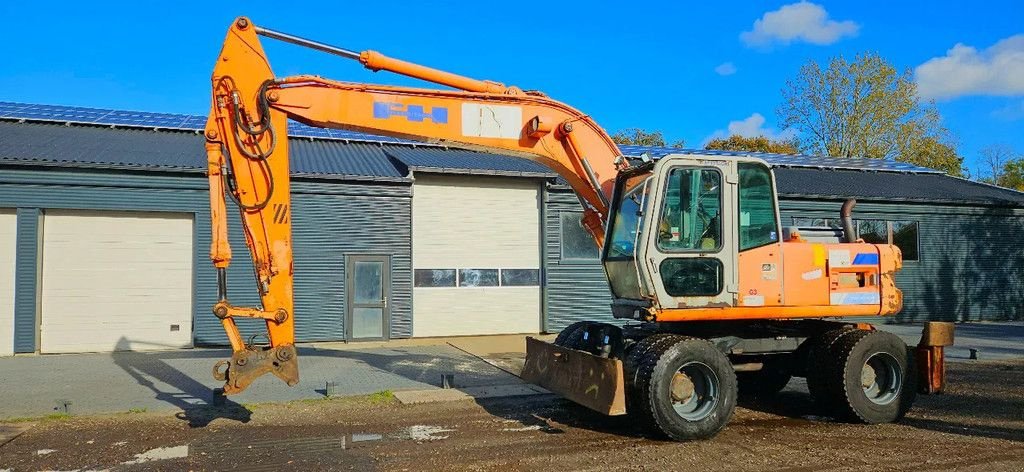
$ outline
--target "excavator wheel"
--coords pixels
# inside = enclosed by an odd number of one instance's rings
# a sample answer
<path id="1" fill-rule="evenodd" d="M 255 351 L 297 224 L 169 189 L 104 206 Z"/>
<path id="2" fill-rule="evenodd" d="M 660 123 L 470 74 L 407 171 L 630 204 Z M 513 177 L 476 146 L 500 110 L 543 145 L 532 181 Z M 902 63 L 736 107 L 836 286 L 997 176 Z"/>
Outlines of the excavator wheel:
<path id="1" fill-rule="evenodd" d="M 583 334 L 589 326 L 595 323 L 590 321 L 577 321 L 564 328 L 556 337 L 553 343 L 558 346 L 574 349 L 578 349 L 583 337 Z"/>
<path id="2" fill-rule="evenodd" d="M 703 339 L 673 335 L 656 335 L 639 342 L 631 354 L 631 368 L 635 369 L 630 388 L 632 399 L 629 404 L 638 418 L 651 431 L 679 441 L 711 438 L 726 426 L 734 411 L 737 397 L 736 375 L 727 356 L 709 342 Z"/>
<path id="3" fill-rule="evenodd" d="M 830 349 L 832 367 L 828 371 L 828 376 L 825 380 L 835 408 L 835 416 L 846 421 L 874 424 L 899 421 L 911 407 L 917 395 L 915 364 L 911 353 L 904 342 L 897 335 L 881 331 L 858 331 L 841 337 Z"/>
<path id="4" fill-rule="evenodd" d="M 572 349 L 584 351 L 597 356 L 619 358 L 623 357 L 624 343 L 621 328 L 607 323 L 584 321 L 572 323 L 556 337 L 554 344 Z"/>
<path id="5" fill-rule="evenodd" d="M 833 346 L 846 336 L 854 335 L 860 330 L 850 327 L 844 327 L 825 332 L 807 341 L 796 350 L 804 355 L 798 356 L 804 363 L 803 369 L 805 374 L 809 392 L 820 413 L 824 416 L 834 417 L 839 409 L 838 400 L 839 396 L 830 380 L 839 375 L 835 370 Z"/>
<path id="6" fill-rule="evenodd" d="M 779 393 L 789 382 L 792 376 L 791 371 L 792 355 L 786 354 L 781 354 L 768 357 L 762 361 L 763 365 L 762 370 L 746 372 L 737 372 L 738 394 L 746 398 L 767 398 Z"/>

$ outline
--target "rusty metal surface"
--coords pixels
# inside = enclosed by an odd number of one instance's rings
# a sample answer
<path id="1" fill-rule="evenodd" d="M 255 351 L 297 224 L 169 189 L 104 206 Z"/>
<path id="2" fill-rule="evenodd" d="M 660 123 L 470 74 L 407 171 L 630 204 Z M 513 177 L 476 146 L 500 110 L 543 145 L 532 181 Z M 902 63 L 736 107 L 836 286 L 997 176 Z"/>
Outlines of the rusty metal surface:
<path id="1" fill-rule="evenodd" d="M 588 353 L 558 346 L 527 336 L 526 341 L 527 353 L 526 362 L 521 376 L 524 381 L 536 384 L 579 404 L 608 415 L 622 415 L 626 413 L 625 400 L 625 381 L 622 362 L 616 359 L 601 358 Z"/>
<path id="2" fill-rule="evenodd" d="M 954 343 L 954 333 L 955 327 L 953 323 L 949 322 L 925 322 L 919 346 L 952 346 Z"/>
<path id="3" fill-rule="evenodd" d="M 217 380 L 226 381 L 223 390 L 224 394 L 229 395 L 239 393 L 244 390 L 256 379 L 266 373 L 272 373 L 292 387 L 298 383 L 297 351 L 293 345 L 287 345 L 276 347 L 249 348 L 234 352 L 230 361 L 220 361 L 213 366 L 213 377 Z M 222 370 L 225 365 L 226 369 Z"/>

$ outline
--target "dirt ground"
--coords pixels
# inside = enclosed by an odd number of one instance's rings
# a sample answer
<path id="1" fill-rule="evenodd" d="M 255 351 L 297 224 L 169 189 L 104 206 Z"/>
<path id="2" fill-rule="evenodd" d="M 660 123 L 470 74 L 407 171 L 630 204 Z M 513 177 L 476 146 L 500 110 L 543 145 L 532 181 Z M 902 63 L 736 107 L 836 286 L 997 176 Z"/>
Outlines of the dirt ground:
<path id="1" fill-rule="evenodd" d="M 552 396 L 527 397 L 404 406 L 383 395 L 352 399 L 309 401 L 218 409 L 196 409 L 176 415 L 141 413 L 96 417 L 57 418 L 4 425 L 9 433 L 22 428 L 24 432 L 0 447 L 0 470 L 391 470 L 904 470 L 1024 470 L 1024 361 L 951 363 L 948 393 L 922 398 L 901 424 L 870 426 L 836 423 L 816 415 L 799 380 L 773 400 L 741 404 L 727 429 L 710 442 L 674 443 L 649 438 L 631 425 L 628 417 L 607 418 Z"/>

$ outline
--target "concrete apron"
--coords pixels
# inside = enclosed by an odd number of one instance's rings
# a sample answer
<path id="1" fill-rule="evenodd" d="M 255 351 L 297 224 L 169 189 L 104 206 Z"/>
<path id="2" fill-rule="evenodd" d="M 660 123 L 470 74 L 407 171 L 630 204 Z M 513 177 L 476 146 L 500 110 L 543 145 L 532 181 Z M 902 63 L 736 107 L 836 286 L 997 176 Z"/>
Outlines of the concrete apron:
<path id="1" fill-rule="evenodd" d="M 57 413 L 90 414 L 138 411 L 187 410 L 212 404 L 212 390 L 220 385 L 211 377 L 210 370 L 214 363 L 229 356 L 227 349 L 188 349 L 188 350 L 60 355 L 34 355 L 0 358 L 0 396 L 8 400 L 0 403 L 0 419 L 43 416 Z M 471 354 L 447 344 L 452 337 L 394 341 L 387 343 L 316 344 L 299 346 L 300 384 L 290 388 L 271 376 L 259 379 L 244 393 L 227 398 L 227 406 L 326 398 L 327 382 L 333 382 L 336 396 L 364 395 L 383 391 L 404 392 L 398 397 L 416 401 L 420 397 L 463 399 L 544 393 L 522 383 L 518 377 Z M 495 346 L 514 344 L 514 338 L 520 337 L 485 337 Z M 449 374 L 452 389 L 442 389 L 442 377 Z"/>

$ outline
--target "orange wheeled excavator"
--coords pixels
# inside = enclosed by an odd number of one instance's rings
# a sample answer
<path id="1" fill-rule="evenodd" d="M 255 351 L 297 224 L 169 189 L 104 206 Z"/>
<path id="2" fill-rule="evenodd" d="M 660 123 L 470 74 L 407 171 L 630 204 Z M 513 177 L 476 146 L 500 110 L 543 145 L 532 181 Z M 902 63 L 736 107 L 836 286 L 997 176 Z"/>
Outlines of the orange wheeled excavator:
<path id="1" fill-rule="evenodd" d="M 289 186 L 288 119 L 318 127 L 337 128 L 521 157 L 546 165 L 570 183 L 585 210 L 581 222 L 599 246 L 613 297 L 612 312 L 624 325 L 582 321 L 566 328 L 551 344 L 530 338 L 523 378 L 608 415 L 628 414 L 658 432 L 678 441 L 712 437 L 729 422 L 739 394 L 766 395 L 779 391 L 793 375 L 806 377 L 812 397 L 832 415 L 868 423 L 892 422 L 902 417 L 916 397 L 918 374 L 932 386 L 941 381 L 941 346 L 952 338 L 935 329 L 919 368 L 914 355 L 898 337 L 864 324 L 823 318 L 892 315 L 902 308 L 902 296 L 893 279 L 902 262 L 897 247 L 856 241 L 848 203 L 843 208 L 844 230 L 830 235 L 781 227 L 772 168 L 759 158 L 706 155 L 669 155 L 657 160 L 625 158 L 605 131 L 586 115 L 539 92 L 461 76 L 387 57 L 375 51 L 355 52 L 257 26 L 240 17 L 231 26 L 213 72 L 211 109 L 205 130 L 212 224 L 211 258 L 218 272 L 219 301 L 212 310 L 222 322 L 233 350 L 232 358 L 213 367 L 226 395 L 242 391 L 262 374 L 271 373 L 293 386 L 298 380 L 298 358 L 294 343 L 293 266 Z M 429 89 L 342 82 L 312 76 L 275 77 L 258 37 L 277 39 L 358 61 L 373 71 L 390 71 L 449 88 Z M 237 307 L 228 302 L 225 271 L 230 262 L 225 194 L 238 205 L 262 303 L 260 307 Z M 246 345 L 234 321 L 241 316 L 266 321 L 269 345 Z"/>

